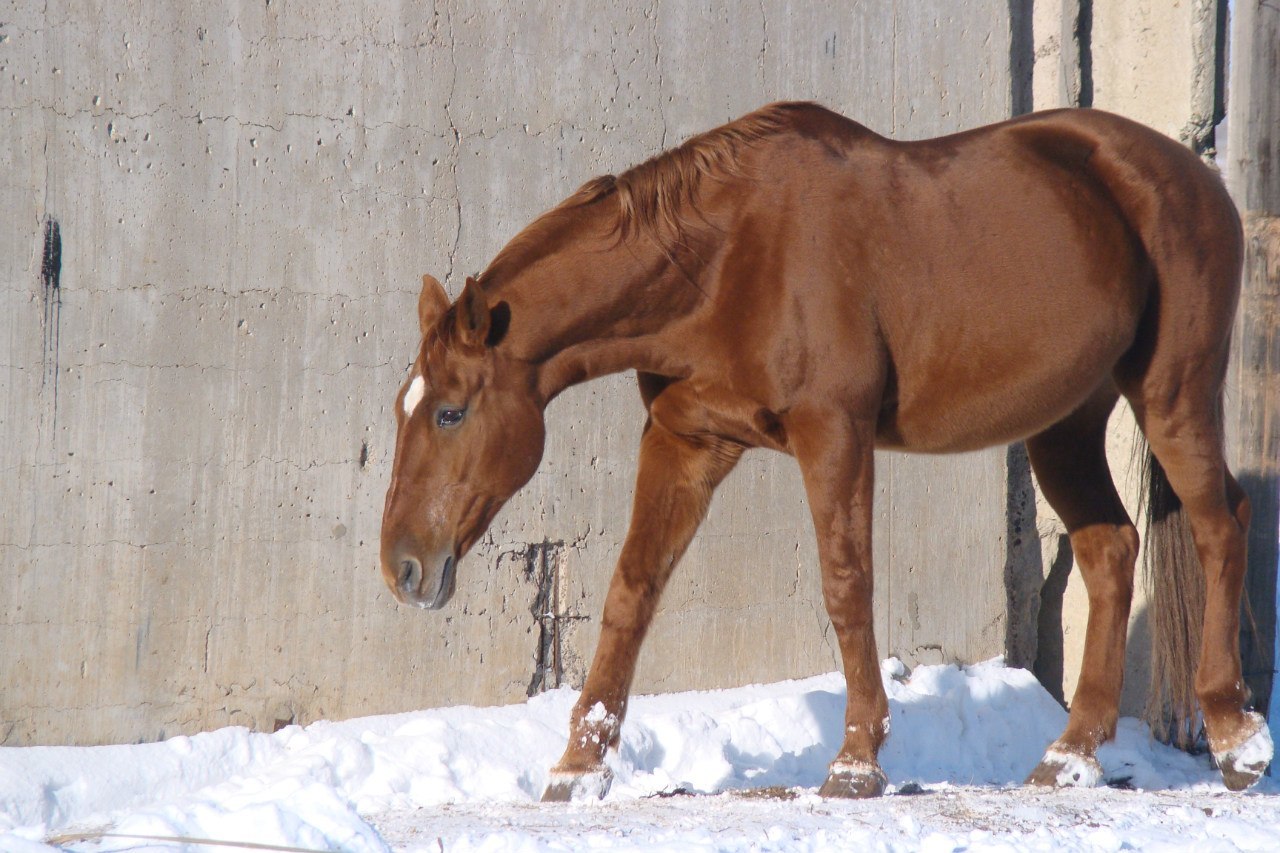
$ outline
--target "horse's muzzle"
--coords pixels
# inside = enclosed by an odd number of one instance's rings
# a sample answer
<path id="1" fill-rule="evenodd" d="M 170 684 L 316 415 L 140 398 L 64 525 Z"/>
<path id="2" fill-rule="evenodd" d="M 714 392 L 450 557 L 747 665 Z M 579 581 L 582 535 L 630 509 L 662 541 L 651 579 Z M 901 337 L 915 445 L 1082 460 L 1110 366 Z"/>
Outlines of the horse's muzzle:
<path id="1" fill-rule="evenodd" d="M 398 571 L 397 580 L 392 593 L 403 603 L 426 609 L 439 609 L 453 596 L 456 584 L 456 559 L 451 553 L 443 558 L 428 558 L 430 565 L 425 572 L 423 564 L 417 557 L 402 554 L 396 564 Z"/>

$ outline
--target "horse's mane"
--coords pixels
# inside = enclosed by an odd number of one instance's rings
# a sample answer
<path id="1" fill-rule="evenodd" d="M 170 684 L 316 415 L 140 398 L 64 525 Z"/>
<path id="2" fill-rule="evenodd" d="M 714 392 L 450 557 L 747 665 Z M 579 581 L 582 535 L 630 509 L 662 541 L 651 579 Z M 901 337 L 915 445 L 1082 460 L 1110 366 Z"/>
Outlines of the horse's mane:
<path id="1" fill-rule="evenodd" d="M 740 157 L 745 150 L 791 126 L 794 103 L 774 103 L 722 126 L 692 137 L 683 143 L 617 175 L 600 176 L 590 181 L 562 203 L 561 208 L 574 207 L 591 203 L 613 192 L 617 193 L 619 204 L 617 227 L 624 238 L 639 233 L 649 233 L 662 238 L 671 238 L 681 233 L 689 212 L 695 211 L 698 192 L 705 179 L 722 179 L 740 174 Z"/>
<path id="2" fill-rule="evenodd" d="M 722 126 L 692 137 L 683 143 L 617 175 L 603 175 L 589 181 L 535 223 L 554 218 L 565 212 L 590 205 L 616 193 L 618 201 L 615 229 L 624 240 L 641 233 L 653 237 L 668 251 L 681 242 L 691 215 L 697 213 L 697 198 L 703 182 L 740 175 L 740 161 L 744 150 L 794 125 L 794 108 L 808 105 L 783 102 L 769 105 Z M 492 268 L 527 244 L 537 240 L 532 226 L 520 234 L 493 260 Z"/>
<path id="3" fill-rule="evenodd" d="M 617 193 L 619 202 L 618 227 L 624 238 L 644 231 L 668 239 L 682 232 L 688 212 L 696 210 L 697 195 L 704 180 L 726 178 L 740 174 L 740 158 L 745 149 L 791 126 L 791 104 L 781 103 L 767 106 L 722 126 L 696 136 L 616 176 L 602 176 L 588 183 L 566 201 L 565 205 L 590 203 L 612 191 Z"/>

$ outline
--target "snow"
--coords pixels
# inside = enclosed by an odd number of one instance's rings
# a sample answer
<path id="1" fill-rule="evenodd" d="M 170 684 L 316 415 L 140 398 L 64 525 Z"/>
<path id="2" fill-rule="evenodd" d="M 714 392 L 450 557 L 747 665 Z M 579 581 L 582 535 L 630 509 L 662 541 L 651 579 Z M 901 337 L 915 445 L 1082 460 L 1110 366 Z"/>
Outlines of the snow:
<path id="1" fill-rule="evenodd" d="M 0 750 L 0 851 L 153 851 L 235 849 L 153 839 L 203 839 L 310 850 L 372 851 L 739 850 L 1096 850 L 1143 849 L 1274 850 L 1280 837 L 1280 785 L 1268 778 L 1247 794 L 1228 793 L 1206 756 L 1192 757 L 1154 742 L 1138 720 L 1122 719 L 1117 739 L 1098 752 L 1106 787 L 1051 790 L 1020 785 L 1065 724 L 1066 714 L 1028 673 L 995 661 L 971 667 L 923 666 L 908 674 L 899 661 L 887 661 L 882 670 L 890 702 L 892 732 L 880 756 L 891 785 L 887 797 L 863 801 L 830 801 L 815 796 L 843 735 L 844 681 L 837 673 L 768 685 L 632 699 L 619 750 L 608 759 L 614 780 L 604 801 L 544 805 L 537 802 L 565 742 L 574 692 L 563 688 L 505 708 L 458 707 L 284 729 L 271 735 L 235 728 L 137 746 L 8 748 Z"/>

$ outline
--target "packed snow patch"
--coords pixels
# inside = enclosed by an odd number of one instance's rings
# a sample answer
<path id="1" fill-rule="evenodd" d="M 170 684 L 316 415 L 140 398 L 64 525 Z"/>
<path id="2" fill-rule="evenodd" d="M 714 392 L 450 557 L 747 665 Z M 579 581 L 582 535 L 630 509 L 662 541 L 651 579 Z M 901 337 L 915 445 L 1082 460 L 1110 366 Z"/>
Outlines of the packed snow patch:
<path id="1" fill-rule="evenodd" d="M 141 837 L 208 839 L 317 850 L 568 850 L 585 841 L 602 848 L 735 850 L 740 849 L 1089 849 L 1213 840 L 1217 849 L 1269 849 L 1280 832 L 1280 787 L 1268 779 L 1248 795 L 1228 794 L 1206 757 L 1193 757 L 1154 743 L 1142 723 L 1123 719 L 1116 741 L 1098 752 L 1105 782 L 1132 790 L 1047 791 L 1017 787 L 1065 726 L 1066 714 L 1027 672 L 992 662 L 972 667 L 922 666 L 909 676 L 897 660 L 882 668 L 893 730 L 881 754 L 891 796 L 858 803 L 831 802 L 814 796 L 844 735 L 844 681 L 838 674 L 727 690 L 634 698 L 617 753 L 608 757 L 614 780 L 604 802 L 546 806 L 536 803 L 565 744 L 574 691 L 550 691 L 519 705 L 493 708 L 451 708 L 286 729 L 271 735 L 234 728 L 142 746 L 9 748 L 0 750 L 0 850 L 173 851 L 175 844 Z"/>

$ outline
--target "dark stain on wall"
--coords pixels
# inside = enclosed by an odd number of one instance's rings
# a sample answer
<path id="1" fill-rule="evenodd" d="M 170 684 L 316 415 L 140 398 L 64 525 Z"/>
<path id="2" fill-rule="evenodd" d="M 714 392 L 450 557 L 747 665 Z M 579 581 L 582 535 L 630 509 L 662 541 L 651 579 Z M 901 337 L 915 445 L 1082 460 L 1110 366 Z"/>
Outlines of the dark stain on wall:
<path id="1" fill-rule="evenodd" d="M 1010 24 L 1010 53 L 1011 115 L 1016 116 L 1030 112 L 1033 108 L 1032 79 L 1034 61 L 1033 6 L 1031 0 L 1008 0 Z"/>
<path id="2" fill-rule="evenodd" d="M 1093 0 L 1079 0 L 1076 20 L 1073 27 L 1079 50 L 1080 89 L 1076 106 L 1084 108 L 1092 107 L 1094 95 L 1092 45 Z"/>
<path id="3" fill-rule="evenodd" d="M 1022 442 L 1008 446 L 1006 453 L 1006 521 L 1004 578 L 1006 594 L 1005 654 L 1009 665 L 1031 669 L 1037 657 L 1037 612 L 1041 606 L 1042 585 L 1044 576 L 1036 516 L 1036 498 L 1028 454 Z"/>
<path id="4" fill-rule="evenodd" d="M 61 276 L 62 270 L 62 240 L 59 222 L 53 216 L 46 216 L 43 226 L 43 242 L 41 258 L 40 280 L 43 315 L 42 388 L 51 383 L 56 407 L 60 329 L 60 316 L 62 301 Z"/>

